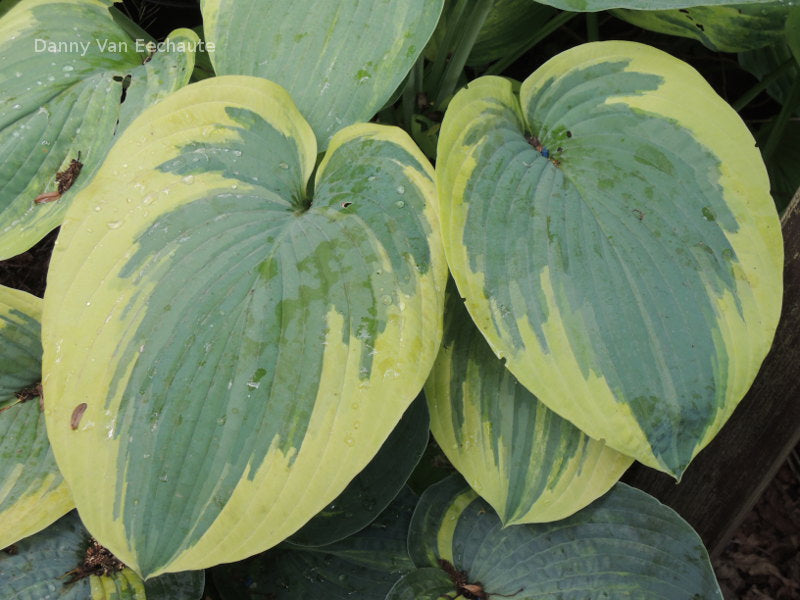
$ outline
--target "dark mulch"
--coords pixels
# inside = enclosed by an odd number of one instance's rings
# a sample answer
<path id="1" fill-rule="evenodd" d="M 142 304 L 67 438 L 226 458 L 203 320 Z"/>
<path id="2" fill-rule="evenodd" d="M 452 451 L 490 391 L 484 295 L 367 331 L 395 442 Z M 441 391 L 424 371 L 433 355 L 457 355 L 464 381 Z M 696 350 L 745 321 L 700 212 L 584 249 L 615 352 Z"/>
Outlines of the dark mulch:
<path id="1" fill-rule="evenodd" d="M 724 552 L 714 564 L 726 600 L 797 600 L 800 596 L 800 468 L 796 456 L 782 467 L 755 507 L 747 517 Z"/>
<path id="2" fill-rule="evenodd" d="M 55 230 L 46 236 L 30 250 L 5 261 L 0 261 L 0 284 L 25 291 L 43 298 L 46 281 L 47 271 L 54 243 L 59 230 Z"/>

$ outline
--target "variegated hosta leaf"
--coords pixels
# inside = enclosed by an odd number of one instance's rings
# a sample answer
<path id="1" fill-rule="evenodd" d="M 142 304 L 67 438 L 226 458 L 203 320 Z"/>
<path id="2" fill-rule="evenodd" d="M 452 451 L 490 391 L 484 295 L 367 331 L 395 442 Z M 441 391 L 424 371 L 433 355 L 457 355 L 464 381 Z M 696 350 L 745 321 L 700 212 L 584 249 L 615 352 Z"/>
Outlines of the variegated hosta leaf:
<path id="1" fill-rule="evenodd" d="M 639 10 L 663 10 L 693 7 L 701 5 L 706 6 L 729 5 L 731 0 L 535 0 L 537 1 L 563 10 L 585 12 L 591 12 L 619 8 Z M 742 0 L 738 5 L 760 5 L 774 3 L 774 0 Z M 797 0 L 777 0 L 791 6 Z"/>
<path id="2" fill-rule="evenodd" d="M 437 172 L 445 249 L 452 273 L 473 320 L 512 373 L 547 406 L 596 439 L 655 468 L 679 477 L 693 456 L 715 436 L 750 385 L 770 345 L 778 319 L 782 293 L 782 240 L 764 165 L 750 133 L 735 113 L 690 66 L 654 48 L 629 42 L 601 42 L 574 47 L 547 62 L 523 83 L 519 102 L 508 81 L 498 78 L 479 78 L 456 96 L 445 117 L 438 149 Z"/>
<path id="3" fill-rule="evenodd" d="M 470 319 L 456 290 L 450 286 L 446 306 L 443 344 L 425 387 L 431 415 L 432 433 L 450 461 L 476 491 L 494 507 L 504 524 L 553 521 L 569 516 L 609 490 L 630 465 L 632 459 L 589 437 L 547 408 L 522 386 L 494 355 Z"/>
<path id="4" fill-rule="evenodd" d="M 349 127 L 335 136 L 308 192 L 317 151 L 313 133 L 283 88 L 261 78 L 229 76 L 208 79 L 187 87 L 145 112 L 123 135 L 91 185 L 78 196 L 64 223 L 53 258 L 44 304 L 45 394 L 60 401 L 46 406 L 50 441 L 88 529 L 105 545 L 142 575 L 194 569 L 248 557 L 285 539 L 329 503 L 374 456 L 421 388 L 439 347 L 446 268 L 440 244 L 431 166 L 400 129 L 367 124 Z"/>
<path id="5" fill-rule="evenodd" d="M 16 544 L 11 554 L 0 552 L 0 596 L 5 600 L 200 600 L 204 585 L 204 573 L 200 571 L 169 574 L 144 582 L 132 569 L 112 570 L 105 575 L 78 571 L 84 564 L 91 539 L 75 511 L 59 520 L 43 531 Z"/>
<path id="6" fill-rule="evenodd" d="M 468 583 L 480 585 L 489 598 L 504 594 L 519 600 L 569 600 L 635 598 L 654 600 L 722 599 L 708 556 L 699 537 L 679 515 L 644 492 L 620 483 L 607 494 L 571 517 L 554 523 L 521 525 L 504 528 L 496 514 L 458 476 L 452 476 L 426 490 L 416 508 L 409 531 L 409 551 L 415 564 L 426 571 L 434 566 L 445 567 L 453 572 L 462 571 Z M 412 598 L 407 595 L 388 596 L 390 600 Z M 428 576 L 432 585 L 441 585 L 441 581 Z M 437 598 L 421 593 L 417 598 Z"/>
<path id="7" fill-rule="evenodd" d="M 165 46 L 146 63 L 145 37 L 137 42 L 128 31 L 135 26 L 110 6 L 111 0 L 22 0 L 0 18 L 0 260 L 25 251 L 61 223 L 66 209 L 75 193 L 86 184 L 102 162 L 115 137 L 146 107 L 187 83 L 194 65 L 193 45 L 199 38 L 187 29 L 177 30 L 170 35 Z M 83 164 L 83 168 L 70 189 L 57 201 L 35 204 L 34 200 L 42 194 L 58 192 L 57 173 L 65 171 L 74 159 Z"/>
<path id="8" fill-rule="evenodd" d="M 779 42 L 783 39 L 784 28 L 789 10 L 789 5 L 784 2 L 770 2 L 757 4 L 732 4 L 716 6 L 705 5 L 679 9 L 646 11 L 623 9 L 611 11 L 613 15 L 642 28 L 662 33 L 697 39 L 710 49 L 725 52 L 738 52 L 755 49 Z"/>
<path id="9" fill-rule="evenodd" d="M 74 507 L 69 491 L 56 465 L 46 433 L 44 416 L 41 410 L 38 385 L 41 379 L 41 345 L 40 334 L 41 300 L 27 293 L 0 286 L 0 524 L 0 549 L 5 547 L 44 528 Z"/>
<path id="10" fill-rule="evenodd" d="M 213 570 L 214 580 L 222 600 L 296 600 L 309 598 L 324 598 L 328 600 L 384 600 L 387 593 L 401 576 L 415 568 L 408 555 L 407 544 L 408 529 L 417 498 L 408 488 L 404 488 L 398 496 L 378 518 L 366 528 L 336 543 L 312 549 L 308 548 L 281 547 L 241 562 L 218 567 Z"/>
<path id="11" fill-rule="evenodd" d="M 327 147 L 331 137 L 342 127 L 371 118 L 384 104 L 403 80 L 423 49 L 437 24 L 444 0 L 338 0 L 334 2 L 320 2 L 316 0 L 295 0 L 291 2 L 265 2 L 261 0 L 201 0 L 206 37 L 215 46 L 210 56 L 216 73 L 261 76 L 278 83 L 287 89 L 315 133 L 321 150 Z"/>
<path id="12" fill-rule="evenodd" d="M 361 530 L 372 522 L 400 492 L 423 454 L 429 439 L 429 418 L 425 401 L 421 393 L 407 410 L 403 417 L 368 465 L 347 486 L 343 492 L 288 540 L 293 544 L 301 546 L 318 547 L 336 542 Z"/>

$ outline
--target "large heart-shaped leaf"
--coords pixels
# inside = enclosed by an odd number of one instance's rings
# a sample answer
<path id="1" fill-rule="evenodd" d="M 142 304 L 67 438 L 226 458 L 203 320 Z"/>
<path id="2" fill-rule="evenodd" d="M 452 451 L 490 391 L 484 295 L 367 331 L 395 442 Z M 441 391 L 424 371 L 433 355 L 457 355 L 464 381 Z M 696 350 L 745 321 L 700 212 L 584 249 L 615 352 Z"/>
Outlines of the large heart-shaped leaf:
<path id="1" fill-rule="evenodd" d="M 184 88 L 147 111 L 125 132 L 90 186 L 78 196 L 63 225 L 51 266 L 43 318 L 45 393 L 60 402 L 46 405 L 49 433 L 57 459 L 90 532 L 142 575 L 198 568 L 248 557 L 283 540 L 326 506 L 373 457 L 421 388 L 439 347 L 446 271 L 436 214 L 432 167 L 400 129 L 368 124 L 349 127 L 334 137 L 308 191 L 317 151 L 313 133 L 282 87 L 261 78 L 229 76 L 208 79 Z"/>
<path id="2" fill-rule="evenodd" d="M 319 2 L 315 0 L 295 0 L 291 2 L 265 2 L 261 0 L 201 0 L 206 37 L 215 48 L 209 47 L 214 68 L 217 74 L 257 75 L 276 82 L 287 89 L 316 134 L 320 149 L 327 147 L 331 136 L 344 126 L 369 119 L 380 109 L 403 80 L 435 29 L 444 0 L 339 0 L 335 2 Z"/>
<path id="3" fill-rule="evenodd" d="M 408 555 L 407 542 L 408 531 L 417 497 L 406 487 L 381 515 L 365 529 L 337 543 L 313 549 L 282 547 L 238 563 L 216 567 L 213 572 L 222 600 L 258 600 L 264 598 L 275 600 L 293 600 L 309 598 L 324 598 L 328 600 L 384 600 L 388 591 L 403 574 L 415 568 Z"/>
<path id="4" fill-rule="evenodd" d="M 0 286 L 0 524 L 0 549 L 5 547 L 44 528 L 74 507 L 68 488 L 56 465 L 46 433 L 44 416 L 40 408 L 41 355 L 40 322 L 42 303 L 40 299 L 24 292 Z"/>
<path id="5" fill-rule="evenodd" d="M 514 375 L 546 405 L 596 439 L 655 468 L 680 476 L 693 456 L 715 436 L 750 385 L 770 345 L 779 316 L 782 285 L 782 241 L 764 164 L 744 123 L 691 67 L 654 48 L 629 42 L 602 42 L 578 46 L 551 59 L 523 83 L 519 101 L 510 82 L 499 78 L 479 78 L 456 96 L 445 115 L 438 151 L 437 173 L 445 248 L 456 283 L 477 326 Z"/>
<path id="6" fill-rule="evenodd" d="M 498 517 L 459 477 L 452 476 L 428 489 L 421 498 L 413 517 L 409 533 L 409 550 L 412 559 L 427 575 L 423 578 L 432 592 L 441 589 L 443 579 L 432 575 L 430 567 L 439 567 L 453 579 L 485 592 L 491 598 L 504 594 L 519 600 L 584 600 L 588 598 L 639 598 L 653 600 L 722 599 L 708 556 L 698 535 L 673 511 L 645 493 L 620 483 L 606 495 L 572 517 L 554 523 L 503 527 Z M 426 592 L 423 581 L 412 581 L 418 588 L 416 598 L 438 598 Z M 399 583 L 391 600 L 411 598 Z M 452 595 L 456 587 L 454 580 L 449 588 Z"/>
<path id="7" fill-rule="evenodd" d="M 700 6 L 679 9 L 647 11 L 623 9 L 611 11 L 613 15 L 642 28 L 663 33 L 696 39 L 712 50 L 727 52 L 738 52 L 760 48 L 780 41 L 783 37 L 783 32 L 789 10 L 789 6 L 781 1 L 761 4 L 735 4 L 716 6 Z"/>
<path id="8" fill-rule="evenodd" d="M 443 344 L 425 387 L 431 414 L 431 428 L 435 438 L 449 459 L 474 489 L 494 507 L 504 524 L 551 521 L 567 517 L 608 491 L 630 465 L 632 459 L 589 437 L 547 408 L 522 386 L 494 355 L 470 319 L 456 290 L 451 285 L 446 306 Z"/>
<path id="9" fill-rule="evenodd" d="M 198 39 L 193 32 L 183 29 L 173 32 L 160 51 L 143 64 L 148 55 L 145 45 L 149 37 L 133 38 L 131 32 L 135 26 L 110 7 L 111 0 L 22 0 L 0 18 L 0 260 L 25 251 L 60 224 L 71 198 L 85 185 L 102 162 L 114 139 L 143 109 L 187 83 L 194 64 L 193 48 Z M 56 195 L 59 190 L 56 174 L 68 171 L 74 160 L 84 166 L 70 187 L 65 184 L 59 200 L 37 204 L 34 200 L 44 194 Z"/>
<path id="10" fill-rule="evenodd" d="M 205 577 L 202 571 L 169 574 L 144 582 L 139 576 L 92 543 L 91 537 L 82 525 L 77 513 L 73 512 L 59 520 L 45 530 L 18 543 L 10 552 L 0 553 L 0 596 L 5 600 L 198 600 L 202 595 Z"/>

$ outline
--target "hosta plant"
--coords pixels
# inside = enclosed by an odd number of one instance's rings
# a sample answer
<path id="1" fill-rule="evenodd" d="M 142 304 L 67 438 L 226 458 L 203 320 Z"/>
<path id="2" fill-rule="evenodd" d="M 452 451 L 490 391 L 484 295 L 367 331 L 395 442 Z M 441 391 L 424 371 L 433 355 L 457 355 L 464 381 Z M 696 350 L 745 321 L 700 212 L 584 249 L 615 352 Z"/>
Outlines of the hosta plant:
<path id="1" fill-rule="evenodd" d="M 722 598 L 700 538 L 676 513 L 618 480 L 634 459 L 679 479 L 697 453 L 715 437 L 749 388 L 771 343 L 782 304 L 782 240 L 760 143 L 775 157 L 770 173 L 785 173 L 783 143 L 800 91 L 780 78 L 796 67 L 792 3 L 652 2 L 473 0 L 199 1 L 195 21 L 163 18 L 169 34 L 155 47 L 143 16 L 156 0 L 11 0 L 0 4 L 0 255 L 20 254 L 59 225 L 43 300 L 5 287 L 0 295 L 0 513 L 19 524 L 0 530 L 0 589 L 7 598 L 199 598 L 208 567 L 206 594 L 215 600 L 318 597 L 371 599 Z M 592 39 L 602 10 L 632 23 L 742 54 L 743 65 L 758 75 L 785 105 L 756 140 L 739 114 L 691 65 L 663 50 L 627 40 L 569 44 L 561 31 L 572 19 L 585 19 Z M 778 65 L 747 56 L 768 57 L 784 52 Z"/>

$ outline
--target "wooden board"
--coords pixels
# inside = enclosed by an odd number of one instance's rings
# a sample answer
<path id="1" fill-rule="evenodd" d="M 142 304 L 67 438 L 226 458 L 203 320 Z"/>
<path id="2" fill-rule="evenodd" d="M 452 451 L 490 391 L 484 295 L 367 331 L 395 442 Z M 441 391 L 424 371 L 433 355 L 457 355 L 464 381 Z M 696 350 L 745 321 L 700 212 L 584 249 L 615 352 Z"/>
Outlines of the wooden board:
<path id="1" fill-rule="evenodd" d="M 637 464 L 626 473 L 623 480 L 650 493 L 680 513 L 700 534 L 713 557 L 718 556 L 792 450 L 800 441 L 800 189 L 781 218 L 785 242 L 784 297 L 783 311 L 774 343 L 752 387 L 729 421 L 710 445 L 697 456 L 678 485 L 668 476 Z"/>

